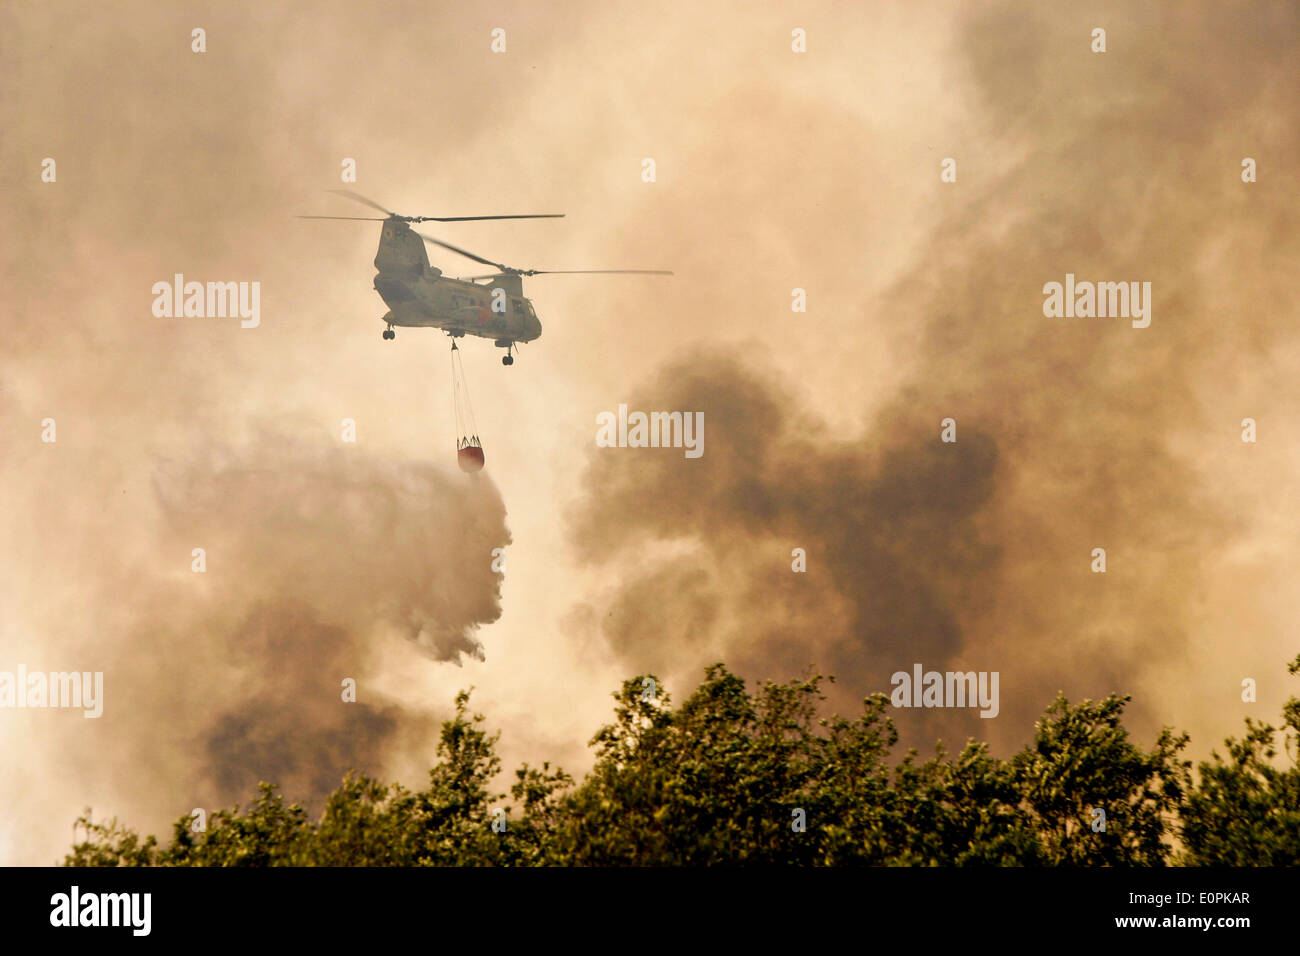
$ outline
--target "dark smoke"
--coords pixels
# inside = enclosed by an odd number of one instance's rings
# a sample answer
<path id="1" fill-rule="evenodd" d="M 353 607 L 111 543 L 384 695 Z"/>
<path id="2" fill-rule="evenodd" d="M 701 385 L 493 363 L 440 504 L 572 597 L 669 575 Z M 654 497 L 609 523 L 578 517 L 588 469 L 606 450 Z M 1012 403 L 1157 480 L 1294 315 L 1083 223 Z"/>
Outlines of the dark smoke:
<path id="1" fill-rule="evenodd" d="M 1019 4 L 980 7 L 960 37 L 965 76 L 985 102 L 1006 153 L 1024 156 L 996 179 L 966 163 L 952 192 L 952 209 L 884 306 L 857 317 L 912 357 L 910 381 L 849 434 L 832 434 L 769 369 L 716 353 L 675 362 L 627 399 L 630 409 L 704 411 L 706 452 L 698 462 L 666 450 L 594 450 L 586 480 L 589 495 L 572 515 L 572 538 L 585 560 L 616 563 L 627 582 L 595 601 L 588 616 L 629 667 L 693 679 L 707 660 L 723 659 L 748 677 L 784 679 L 812 667 L 838 676 L 837 708 L 889 687 L 889 674 L 920 662 L 927 668 L 1001 672 L 1001 719 L 982 722 L 973 711 L 899 711 L 905 730 L 1016 743 L 1058 689 L 1073 697 L 1132 691 L 1187 654 L 1205 560 L 1229 543 L 1234 520 L 1204 487 L 1200 468 L 1237 443 L 1236 416 L 1198 401 L 1198 390 L 1213 377 L 1250 371 L 1265 349 L 1295 342 L 1294 325 L 1270 304 L 1295 298 L 1284 286 L 1297 232 L 1266 205 L 1283 202 L 1284 178 L 1267 191 L 1240 183 L 1240 157 L 1260 153 L 1294 164 L 1295 125 L 1276 123 L 1296 49 L 1295 5 L 1261 5 L 1249 19 L 1215 5 L 1162 6 L 1107 21 L 1112 52 L 1095 57 L 1077 20 L 1041 17 Z M 1155 305 L 1151 328 L 1134 330 L 1125 319 L 1044 319 L 1041 286 L 1070 272 L 1082 279 L 1151 281 Z M 1240 72 L 1209 74 L 1203 62 L 1209 37 L 1215 60 L 1242 64 Z M 791 573 L 791 548 L 808 550 L 808 574 Z M 1093 547 L 1107 549 L 1108 574 L 1089 570 Z M 957 420 L 958 443 L 940 443 L 940 421 Z M 1224 248 L 1244 250 L 1227 269 L 1211 264 Z M 1139 697 L 1130 712 L 1141 726 L 1155 720 Z M 1206 304 L 1227 299 L 1241 310 L 1229 318 Z M 654 542 L 675 548 L 656 560 Z"/>
<path id="2" fill-rule="evenodd" d="M 292 798 L 314 805 L 351 769 L 382 775 L 391 760 L 429 761 L 444 700 L 427 709 L 397 705 L 378 685 L 381 655 L 406 656 L 409 669 L 485 657 L 476 629 L 499 618 L 501 575 L 491 570 L 492 549 L 509 544 L 503 504 L 493 483 L 417 462 L 388 462 L 324 436 L 314 445 L 270 434 L 246 446 L 204 452 L 161 465 L 154 476 L 157 518 L 153 526 L 132 529 L 138 545 L 104 585 L 117 593 L 91 602 L 92 607 L 116 607 L 92 637 L 99 652 L 82 658 L 103 664 L 107 704 L 99 726 L 78 728 L 74 744 L 117 749 L 114 765 L 133 768 L 134 787 L 169 816 L 193 806 L 214 807 L 248 799 L 261 779 L 279 783 Z M 195 547 L 205 549 L 206 572 L 190 570 Z M 343 680 L 356 681 L 356 702 L 343 702 Z"/>

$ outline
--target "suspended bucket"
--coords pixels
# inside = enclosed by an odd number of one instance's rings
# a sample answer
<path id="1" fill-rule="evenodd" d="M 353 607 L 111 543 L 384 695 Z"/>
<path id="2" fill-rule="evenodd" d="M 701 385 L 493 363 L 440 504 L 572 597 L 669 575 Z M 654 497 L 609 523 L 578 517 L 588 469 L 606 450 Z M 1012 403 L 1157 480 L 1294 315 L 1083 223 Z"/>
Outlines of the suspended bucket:
<path id="1" fill-rule="evenodd" d="M 481 443 L 477 435 L 472 408 L 461 362 L 459 350 L 453 338 L 452 349 L 452 378 L 457 435 L 457 462 L 461 470 L 467 473 L 478 472 L 484 467 L 485 458 Z"/>
<path id="2" fill-rule="evenodd" d="M 484 453 L 476 435 L 468 439 L 457 440 L 457 458 L 460 469 L 465 472 L 476 472 L 482 469 L 485 463 Z"/>

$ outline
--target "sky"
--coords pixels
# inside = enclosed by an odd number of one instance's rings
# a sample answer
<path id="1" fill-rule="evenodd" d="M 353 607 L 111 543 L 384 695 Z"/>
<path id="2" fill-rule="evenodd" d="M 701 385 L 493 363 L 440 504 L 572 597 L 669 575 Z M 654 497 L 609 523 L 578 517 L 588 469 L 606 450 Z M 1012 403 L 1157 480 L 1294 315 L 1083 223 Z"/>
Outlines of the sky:
<path id="1" fill-rule="evenodd" d="M 1001 711 L 894 711 L 908 746 L 981 738 L 1005 755 L 1022 745 L 1051 699 L 1131 694 L 1128 725 L 1147 744 L 1165 723 L 1191 732 L 1195 756 L 1294 694 L 1293 572 L 1300 548 L 1296 181 L 1297 4 L 944 2 L 796 3 L 123 3 L 103 8 L 23 0 L 0 11 L 3 350 L 1 354 L 0 671 L 103 671 L 105 713 L 0 709 L 0 864 L 59 861 L 83 809 L 156 833 L 190 810 L 247 802 L 260 778 L 280 781 L 290 797 L 317 801 L 350 766 L 418 786 L 458 689 L 499 729 L 505 767 L 549 759 L 580 775 L 621 680 L 652 671 L 679 700 L 718 659 L 752 681 L 833 673 L 827 707 L 850 714 L 902 669 L 998 671 Z M 489 340 L 463 340 L 461 352 L 488 467 L 475 477 L 457 471 L 448 339 L 432 329 L 405 329 L 382 341 L 384 306 L 371 286 L 378 223 L 296 220 L 295 215 L 366 215 L 330 190 L 347 186 L 407 215 L 565 212 L 561 220 L 423 225 L 425 232 L 522 269 L 673 269 L 673 277 L 539 276 L 524 281 L 545 332 L 506 369 Z M 705 451 L 596 447 L 597 416 L 619 408 L 703 412 Z M 179 273 L 189 280 L 260 283 L 260 322 L 154 316 L 152 286 Z M 1066 278 L 1151 283 L 1151 322 L 1045 316 L 1043 288 Z M 439 249 L 431 261 L 452 276 L 479 268 Z"/>

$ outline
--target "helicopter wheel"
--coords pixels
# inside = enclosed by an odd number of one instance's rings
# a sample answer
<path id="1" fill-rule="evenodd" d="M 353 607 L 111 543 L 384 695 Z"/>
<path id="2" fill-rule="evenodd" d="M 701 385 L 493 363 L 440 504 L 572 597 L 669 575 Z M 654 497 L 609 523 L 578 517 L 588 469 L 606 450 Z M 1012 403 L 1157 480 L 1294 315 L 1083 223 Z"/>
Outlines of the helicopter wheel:
<path id="1" fill-rule="evenodd" d="M 382 334 L 382 338 L 386 340 L 391 340 L 395 338 L 395 331 L 391 329 L 385 329 Z"/>
<path id="2" fill-rule="evenodd" d="M 513 355 L 507 355 L 502 357 L 502 365 L 509 366 L 513 364 L 514 360 Z"/>

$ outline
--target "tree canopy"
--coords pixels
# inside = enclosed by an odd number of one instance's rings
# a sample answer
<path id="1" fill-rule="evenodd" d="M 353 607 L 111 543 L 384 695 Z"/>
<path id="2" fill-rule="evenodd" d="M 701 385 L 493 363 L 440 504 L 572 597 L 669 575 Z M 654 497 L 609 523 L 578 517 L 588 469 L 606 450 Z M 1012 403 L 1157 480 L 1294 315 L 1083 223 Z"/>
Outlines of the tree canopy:
<path id="1" fill-rule="evenodd" d="M 327 799 L 317 820 L 265 782 L 253 804 L 215 812 L 197 833 L 190 815 L 176 820 L 168 846 L 114 821 L 96 822 L 88 811 L 76 822 L 86 835 L 63 860 L 69 866 L 287 866 L 552 865 L 679 866 L 770 864 L 812 866 L 869 865 L 931 866 L 1002 865 L 1050 866 L 1293 865 L 1300 863 L 1300 698 L 1285 704 L 1281 728 L 1248 719 L 1245 734 L 1194 768 L 1181 757 L 1189 738 L 1165 728 L 1149 751 L 1132 741 L 1122 722 L 1127 696 L 1073 704 L 1059 696 L 1037 723 L 1032 740 L 1006 761 L 990 755 L 986 744 L 970 741 L 953 757 L 941 747 L 923 761 L 915 751 L 895 755 L 898 739 L 884 694 L 868 697 L 858 717 L 819 717 L 823 676 L 747 688 L 743 680 L 716 663 L 681 706 L 644 688 L 661 686 L 653 675 L 627 680 L 615 696 L 614 719 L 591 738 L 596 764 L 580 782 L 546 763 L 518 767 L 508 793 L 499 792 L 498 736 L 485 730 L 485 717 L 469 710 L 469 692 L 457 694 L 454 717 L 444 722 L 427 786 L 417 791 L 350 773 Z M 1300 656 L 1288 668 L 1300 673 Z"/>

